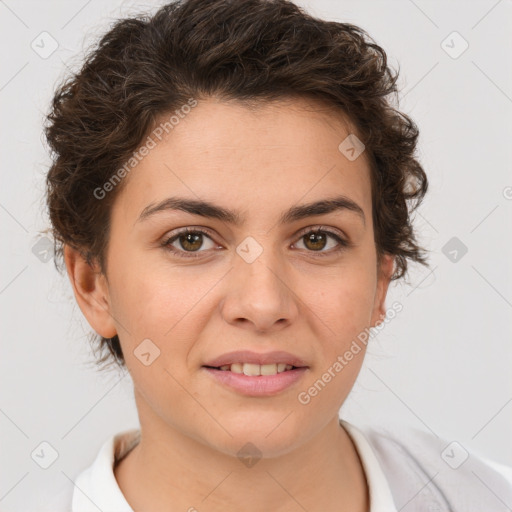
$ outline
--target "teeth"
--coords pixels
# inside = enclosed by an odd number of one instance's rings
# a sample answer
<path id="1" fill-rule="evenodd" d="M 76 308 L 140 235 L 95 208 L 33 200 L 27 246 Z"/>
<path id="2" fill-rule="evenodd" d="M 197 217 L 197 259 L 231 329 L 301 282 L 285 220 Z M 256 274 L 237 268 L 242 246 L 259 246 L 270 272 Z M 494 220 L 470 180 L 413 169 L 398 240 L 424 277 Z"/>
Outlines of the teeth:
<path id="1" fill-rule="evenodd" d="M 243 373 L 248 376 L 256 376 L 261 375 L 260 370 L 260 366 L 261 365 L 244 363 L 243 366 Z"/>
<path id="2" fill-rule="evenodd" d="M 256 364 L 244 363 L 234 363 L 230 365 L 224 365 L 220 367 L 220 370 L 227 371 L 229 370 L 234 373 L 242 374 L 242 373 L 248 376 L 271 375 L 275 375 L 279 373 L 292 369 L 292 365 L 289 365 L 284 363 L 260 365 Z"/>
<path id="3" fill-rule="evenodd" d="M 234 363 L 236 364 L 228 365 L 228 370 L 230 370 L 235 373 L 243 373 L 243 365 L 239 363 Z"/>

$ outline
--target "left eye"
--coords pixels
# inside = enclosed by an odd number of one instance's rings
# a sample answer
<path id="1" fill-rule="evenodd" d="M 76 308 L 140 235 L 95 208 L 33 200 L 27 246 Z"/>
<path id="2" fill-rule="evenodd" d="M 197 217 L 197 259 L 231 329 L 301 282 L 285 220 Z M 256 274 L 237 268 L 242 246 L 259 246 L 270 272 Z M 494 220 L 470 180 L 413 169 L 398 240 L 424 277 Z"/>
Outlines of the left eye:
<path id="1" fill-rule="evenodd" d="M 206 252 L 199 249 L 213 249 L 216 245 L 213 241 L 209 232 L 198 228 L 192 229 L 186 228 L 167 239 L 162 243 L 163 247 L 173 253 L 177 256 L 187 258 L 199 257 L 201 252 Z M 309 252 L 316 253 L 320 256 L 326 255 L 343 250 L 351 244 L 349 242 L 336 233 L 320 228 L 310 229 L 299 235 L 299 242 L 304 243 Z M 324 250 L 328 245 L 329 238 L 335 241 L 334 247 L 328 247 L 329 250 Z M 203 248 L 205 238 L 210 242 L 210 247 Z M 178 248 L 175 244 L 179 244 Z"/>
<path id="2" fill-rule="evenodd" d="M 349 245 L 348 242 L 336 233 L 330 231 L 319 229 L 315 229 L 302 234 L 300 241 L 303 241 L 306 246 L 312 250 L 312 252 L 331 253 L 343 249 Z M 339 248 L 332 251 L 323 251 L 328 244 L 328 238 L 335 240 L 334 248 L 337 244 Z"/>

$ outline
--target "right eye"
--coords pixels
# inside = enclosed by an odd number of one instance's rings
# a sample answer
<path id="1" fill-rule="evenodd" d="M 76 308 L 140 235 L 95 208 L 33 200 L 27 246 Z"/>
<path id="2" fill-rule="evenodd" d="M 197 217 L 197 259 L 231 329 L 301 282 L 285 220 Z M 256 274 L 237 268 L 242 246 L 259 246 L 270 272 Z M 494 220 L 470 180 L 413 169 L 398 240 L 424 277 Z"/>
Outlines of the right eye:
<path id="1" fill-rule="evenodd" d="M 200 257 L 203 251 L 198 250 L 204 245 L 204 237 L 208 238 L 212 244 L 211 248 L 215 246 L 215 244 L 211 238 L 209 232 L 203 229 L 187 227 L 173 234 L 165 240 L 162 244 L 164 248 L 179 257 L 188 258 Z M 175 247 L 177 243 L 181 247 Z"/>

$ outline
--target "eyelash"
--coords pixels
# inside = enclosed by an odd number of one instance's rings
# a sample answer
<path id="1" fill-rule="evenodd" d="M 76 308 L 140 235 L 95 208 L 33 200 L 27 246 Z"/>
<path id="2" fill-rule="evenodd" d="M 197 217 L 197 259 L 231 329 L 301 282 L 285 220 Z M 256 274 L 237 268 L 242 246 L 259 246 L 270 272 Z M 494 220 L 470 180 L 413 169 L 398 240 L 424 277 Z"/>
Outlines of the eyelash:
<path id="1" fill-rule="evenodd" d="M 185 251 L 174 248 L 171 244 L 181 236 L 189 234 L 201 234 L 212 238 L 212 234 L 203 228 L 191 228 L 187 227 L 165 239 L 162 245 L 164 248 L 178 257 L 185 258 L 196 258 L 201 257 L 201 253 L 206 251 Z M 340 247 L 327 251 L 307 251 L 321 257 L 328 256 L 340 252 L 352 246 L 352 243 L 340 236 L 339 234 L 321 226 L 320 227 L 311 229 L 309 228 L 301 232 L 298 236 L 299 240 L 305 236 L 312 233 L 326 233 L 337 241 Z"/>

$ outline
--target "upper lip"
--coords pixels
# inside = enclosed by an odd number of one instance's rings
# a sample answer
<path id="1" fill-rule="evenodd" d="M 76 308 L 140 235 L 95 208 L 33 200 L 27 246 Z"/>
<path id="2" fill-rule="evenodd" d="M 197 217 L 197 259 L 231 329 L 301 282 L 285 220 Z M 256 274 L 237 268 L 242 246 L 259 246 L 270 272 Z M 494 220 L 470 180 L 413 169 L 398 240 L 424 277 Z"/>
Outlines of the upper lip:
<path id="1" fill-rule="evenodd" d="M 240 350 L 226 353 L 206 362 L 203 366 L 218 367 L 235 363 L 244 363 L 257 364 L 261 365 L 282 363 L 291 365 L 297 367 L 306 367 L 308 366 L 303 359 L 290 353 L 283 351 L 276 351 L 261 353 L 245 350 Z"/>

